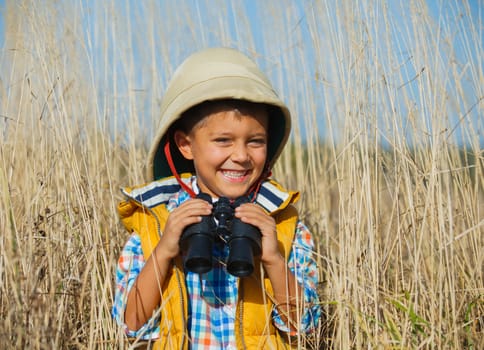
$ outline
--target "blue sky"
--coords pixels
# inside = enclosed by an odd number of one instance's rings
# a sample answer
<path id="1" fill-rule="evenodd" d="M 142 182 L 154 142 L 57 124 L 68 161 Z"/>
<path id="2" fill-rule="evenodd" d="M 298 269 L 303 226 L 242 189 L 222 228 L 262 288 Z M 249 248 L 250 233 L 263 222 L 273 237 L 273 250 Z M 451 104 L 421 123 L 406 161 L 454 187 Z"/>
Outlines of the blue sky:
<path id="1" fill-rule="evenodd" d="M 276 66 L 280 69 L 292 70 L 299 74 L 314 75 L 320 72 L 314 67 L 309 68 L 291 65 L 281 61 L 280 57 L 287 57 L 291 55 L 290 51 L 294 48 L 303 46 L 311 62 L 316 66 L 316 56 L 311 45 L 306 45 L 310 40 L 310 30 L 311 18 L 307 18 L 302 10 L 302 6 L 311 6 L 317 4 L 324 4 L 329 7 L 334 6 L 330 1 L 317 2 L 308 0 L 301 0 L 290 2 L 292 9 L 291 17 L 287 19 L 288 29 L 280 36 L 287 35 L 282 41 L 273 33 L 264 29 L 264 24 L 272 19 L 265 13 L 260 13 L 257 0 L 247 0 L 243 2 L 248 18 L 254 47 L 261 57 L 259 63 L 265 71 L 271 73 Z M 163 22 L 172 19 L 179 19 L 180 26 L 176 30 L 194 31 L 193 36 L 181 46 L 179 42 L 172 43 L 173 49 L 166 50 L 171 57 L 171 61 L 174 67 L 192 51 L 209 44 L 219 44 L 222 36 L 216 29 L 218 16 L 216 7 L 202 7 L 210 2 L 205 1 L 185 0 L 179 2 L 178 13 L 170 13 L 165 19 L 166 13 L 160 10 L 161 25 L 156 23 L 164 32 L 173 30 L 174 24 L 163 26 Z M 464 66 L 468 57 L 476 57 L 481 54 L 484 46 L 484 38 L 482 31 L 484 20 L 483 0 L 470 0 L 468 3 L 472 10 L 465 12 L 459 1 L 435 0 L 428 0 L 427 5 L 438 28 L 447 29 L 451 32 L 455 30 L 469 30 L 461 27 L 471 23 L 479 30 L 480 44 L 471 46 L 460 40 L 456 40 L 451 44 L 456 48 L 457 56 Z M 93 40 L 91 56 L 95 61 L 94 65 L 99 71 L 99 75 L 103 76 L 103 70 L 108 70 L 113 68 L 104 66 L 102 56 L 97 63 L 96 45 L 95 22 L 100 14 L 95 11 L 86 11 L 80 18 L 85 27 L 85 35 Z M 234 6 L 228 5 L 229 10 L 225 14 L 228 18 L 229 26 L 224 28 L 227 32 L 224 36 L 237 40 L 244 37 L 243 19 L 239 18 Z M 126 17 L 138 16 L 138 20 L 146 15 L 157 16 L 154 14 L 146 14 L 147 7 L 143 7 L 144 2 L 137 2 L 126 0 L 109 2 L 117 7 Z M 395 22 L 402 21 L 394 24 L 396 28 L 408 25 L 403 7 L 408 6 L 408 2 L 402 2 L 398 0 L 391 0 L 387 2 L 375 2 L 379 4 L 387 4 Z M 129 45 L 121 41 L 116 46 L 117 51 L 130 48 L 135 61 L 138 56 L 149 53 L 138 33 L 134 30 L 132 40 Z M 187 9 L 197 8 L 204 15 L 205 19 L 197 18 L 192 28 L 184 24 L 183 17 Z M 4 26 L 5 0 L 0 0 L 0 47 L 4 47 Z M 473 83 L 464 79 L 462 84 L 468 91 L 469 101 L 476 100 L 480 97 Z M 419 67 L 408 65 L 403 68 L 409 80 L 418 74 Z M 97 10 L 103 6 L 94 6 L 95 2 L 88 0 L 72 1 L 72 3 Z M 159 69 L 161 80 L 166 79 L 172 69 L 163 67 Z M 294 95 L 294 91 L 286 84 L 282 84 L 283 88 L 282 94 L 288 95 Z M 471 13 L 472 18 L 463 20 L 455 15 L 460 12 L 465 13 Z M 317 113 L 322 115 L 328 106 L 321 103 L 318 107 Z M 403 43 L 400 61 L 405 62 L 407 53 Z M 168 7 L 164 5 L 173 2 L 169 1 L 159 1 L 160 8 L 169 8 L 173 10 L 174 6 Z M 208 19 L 211 24 L 210 30 L 205 31 L 200 29 L 205 27 L 203 21 Z M 163 51 L 165 43 L 156 43 L 156 50 Z M 319 34 L 327 35 L 326 28 L 322 23 Z M 135 73 L 141 73 L 146 68 L 140 64 Z M 479 117 L 474 109 L 472 117 L 478 122 Z M 452 122 L 457 126 L 459 117 L 457 113 Z M 273 80 L 284 79 L 284 75 L 271 77 Z M 114 48 L 108 48 L 114 52 L 108 54 L 115 56 Z M 119 62 L 110 62 L 116 67 Z M 241 49 L 248 49 L 251 45 L 247 45 Z M 480 47 L 480 52 L 475 51 L 476 47 Z M 307 73 L 306 69 L 316 69 Z M 474 68 L 484 70 L 483 66 Z M 283 10 L 277 13 L 284 15 Z M 129 16 L 125 11 L 131 11 Z M 102 82 L 99 90 L 103 89 Z M 400 40 L 395 37 L 395 41 Z"/>

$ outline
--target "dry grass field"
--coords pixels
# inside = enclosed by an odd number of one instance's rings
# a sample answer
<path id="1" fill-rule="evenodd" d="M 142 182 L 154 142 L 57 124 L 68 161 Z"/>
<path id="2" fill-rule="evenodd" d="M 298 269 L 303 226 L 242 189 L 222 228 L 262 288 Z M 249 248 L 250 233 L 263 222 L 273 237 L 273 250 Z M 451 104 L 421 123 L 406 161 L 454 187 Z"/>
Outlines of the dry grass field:
<path id="1" fill-rule="evenodd" d="M 120 187 L 144 182 L 144 160 L 159 117 L 158 108 L 168 78 L 180 61 L 196 49 L 216 45 L 236 47 L 254 57 L 268 74 L 295 116 L 292 137 L 273 174 L 288 187 L 301 190 L 300 213 L 315 235 L 320 272 L 320 294 L 325 317 L 321 319 L 319 333 L 298 339 L 299 349 L 484 349 L 484 6 L 481 1 L 440 1 L 441 11 L 433 12 L 423 0 L 405 2 L 372 0 L 364 1 L 170 1 L 40 1 L 7 1 L 3 9 L 5 41 L 0 54 L 0 349 L 122 349 L 130 346 L 110 316 L 116 259 L 128 235 L 119 224 L 115 208 L 121 198 Z"/>

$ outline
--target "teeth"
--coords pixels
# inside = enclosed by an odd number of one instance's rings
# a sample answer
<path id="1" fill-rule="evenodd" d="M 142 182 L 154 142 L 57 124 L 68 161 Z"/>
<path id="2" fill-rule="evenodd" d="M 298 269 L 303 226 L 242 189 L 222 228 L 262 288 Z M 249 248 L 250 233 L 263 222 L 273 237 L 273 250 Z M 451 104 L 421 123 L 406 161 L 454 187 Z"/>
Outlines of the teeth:
<path id="1" fill-rule="evenodd" d="M 223 171 L 224 176 L 226 176 L 232 178 L 240 178 L 244 176 L 245 176 L 246 172 L 234 171 Z"/>

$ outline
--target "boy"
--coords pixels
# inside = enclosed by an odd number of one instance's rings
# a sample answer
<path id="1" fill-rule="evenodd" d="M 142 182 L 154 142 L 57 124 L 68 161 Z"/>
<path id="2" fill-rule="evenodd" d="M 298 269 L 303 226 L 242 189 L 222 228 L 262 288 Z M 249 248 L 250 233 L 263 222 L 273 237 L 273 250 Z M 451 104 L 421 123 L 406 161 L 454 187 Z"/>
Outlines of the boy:
<path id="1" fill-rule="evenodd" d="M 313 246 L 311 234 L 299 220 L 293 204 L 299 197 L 299 193 L 286 190 L 268 177 L 272 166 L 284 147 L 290 132 L 290 113 L 274 92 L 268 80 L 249 58 L 232 49 L 216 48 L 202 51 L 190 56 L 176 71 L 167 89 L 162 105 L 161 126 L 149 154 L 148 176 L 155 181 L 143 186 L 124 190 L 127 199 L 120 204 L 118 209 L 124 225 L 132 234 L 124 248 L 119 261 L 116 276 L 117 285 L 113 315 L 131 337 L 155 340 L 154 348 L 188 348 L 195 349 L 288 348 L 291 335 L 315 329 L 320 313 L 316 295 L 317 267 L 311 255 Z M 251 243 L 255 252 L 249 259 L 248 268 L 238 274 L 225 264 L 243 247 L 241 243 L 226 245 L 234 232 L 217 236 L 210 242 L 213 266 L 201 269 L 199 256 L 191 267 L 187 263 L 187 245 L 184 238 L 188 229 L 208 220 L 214 225 L 222 226 L 222 218 L 210 219 L 225 197 L 232 202 L 240 196 L 250 202 L 233 207 L 231 219 L 256 228 L 258 237 Z M 197 198 L 200 193 L 206 193 L 208 199 Z"/>

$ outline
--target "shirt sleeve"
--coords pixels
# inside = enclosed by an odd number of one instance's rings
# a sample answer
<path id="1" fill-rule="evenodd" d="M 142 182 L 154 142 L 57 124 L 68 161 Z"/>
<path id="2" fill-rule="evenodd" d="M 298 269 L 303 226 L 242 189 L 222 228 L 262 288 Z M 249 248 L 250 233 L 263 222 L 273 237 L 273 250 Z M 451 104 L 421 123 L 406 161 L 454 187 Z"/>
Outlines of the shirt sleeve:
<path id="1" fill-rule="evenodd" d="M 128 328 L 124 321 L 124 316 L 127 300 L 127 296 L 137 277 L 144 266 L 145 262 L 141 246 L 141 241 L 139 235 L 135 233 L 129 237 L 122 251 L 116 268 L 115 285 L 115 290 L 114 303 L 112 309 L 112 316 L 117 323 L 123 328 L 128 337 L 133 338 L 137 338 L 146 340 L 159 338 L 160 331 L 159 328 L 159 317 L 153 317 L 137 331 L 133 331 Z"/>
<path id="2" fill-rule="evenodd" d="M 299 332 L 308 333 L 317 328 L 321 313 L 321 307 L 317 293 L 318 273 L 318 268 L 317 263 L 314 257 L 314 242 L 311 234 L 309 230 L 303 223 L 299 221 L 296 227 L 296 231 L 294 240 L 288 262 L 288 266 L 290 270 L 294 275 L 302 288 L 304 296 L 304 310 L 299 325 Z M 290 329 L 287 324 L 283 321 L 276 307 L 273 312 L 274 325 L 280 330 L 287 333 L 291 333 Z"/>

